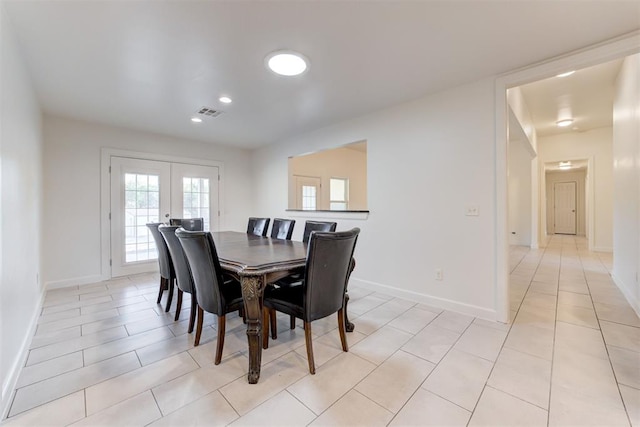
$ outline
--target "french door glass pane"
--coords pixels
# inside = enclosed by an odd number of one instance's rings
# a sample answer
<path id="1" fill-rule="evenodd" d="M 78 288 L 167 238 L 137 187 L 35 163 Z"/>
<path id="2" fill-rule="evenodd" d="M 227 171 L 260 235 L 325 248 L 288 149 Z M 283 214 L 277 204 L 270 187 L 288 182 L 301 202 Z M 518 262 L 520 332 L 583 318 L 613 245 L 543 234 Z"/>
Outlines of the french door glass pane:
<path id="1" fill-rule="evenodd" d="M 308 186 L 302 185 L 302 210 L 316 210 L 316 186 Z"/>
<path id="2" fill-rule="evenodd" d="M 209 178 L 191 178 L 183 177 L 183 218 L 204 218 L 204 231 L 210 231 L 210 221 L 209 188 Z"/>
<path id="3" fill-rule="evenodd" d="M 157 222 L 160 216 L 159 205 L 159 175 L 125 173 L 125 209 L 124 213 L 125 235 L 125 263 L 157 259 L 157 251 L 153 240 L 145 224 L 152 222 Z"/>

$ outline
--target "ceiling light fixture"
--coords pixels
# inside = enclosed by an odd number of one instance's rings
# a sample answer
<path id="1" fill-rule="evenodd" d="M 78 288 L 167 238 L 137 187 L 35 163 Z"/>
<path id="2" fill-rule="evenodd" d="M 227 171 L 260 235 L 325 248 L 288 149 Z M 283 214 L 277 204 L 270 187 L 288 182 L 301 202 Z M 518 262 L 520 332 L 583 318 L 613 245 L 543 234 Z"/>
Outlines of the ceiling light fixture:
<path id="1" fill-rule="evenodd" d="M 570 71 L 556 75 L 556 77 L 558 77 L 560 78 L 569 76 L 575 73 L 575 70 L 571 70 L 573 71 Z"/>
<path id="2" fill-rule="evenodd" d="M 293 51 L 285 50 L 271 52 L 265 59 L 265 63 L 268 68 L 277 74 L 285 76 L 295 76 L 304 73 L 308 68 L 308 60 L 301 54 Z"/>
<path id="3" fill-rule="evenodd" d="M 232 99 L 229 97 L 225 96 L 221 96 L 219 99 L 219 101 L 223 103 L 228 104 L 232 102 Z"/>
<path id="4" fill-rule="evenodd" d="M 561 120 L 556 122 L 556 123 L 558 127 L 565 127 L 569 126 L 573 123 L 573 119 L 565 119 Z"/>
<path id="5" fill-rule="evenodd" d="M 559 169 L 564 170 L 571 169 L 572 167 L 571 162 L 569 161 L 560 161 L 558 165 Z"/>
<path id="6" fill-rule="evenodd" d="M 191 120 L 192 122 L 197 123 L 201 123 L 202 121 L 202 119 L 197 117 L 192 117 Z"/>

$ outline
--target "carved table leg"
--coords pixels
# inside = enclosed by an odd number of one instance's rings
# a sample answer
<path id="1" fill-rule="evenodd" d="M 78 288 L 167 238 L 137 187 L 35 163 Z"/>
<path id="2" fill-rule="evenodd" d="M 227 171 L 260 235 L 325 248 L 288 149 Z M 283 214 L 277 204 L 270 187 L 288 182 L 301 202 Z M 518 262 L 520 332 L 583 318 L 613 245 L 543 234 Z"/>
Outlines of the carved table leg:
<path id="1" fill-rule="evenodd" d="M 248 382 L 251 384 L 257 384 L 260 375 L 262 344 L 262 327 L 261 323 L 262 317 L 261 298 L 260 298 L 264 285 L 264 278 L 261 276 L 241 276 L 241 284 L 247 327 L 247 333 L 249 352 L 249 365 Z"/>

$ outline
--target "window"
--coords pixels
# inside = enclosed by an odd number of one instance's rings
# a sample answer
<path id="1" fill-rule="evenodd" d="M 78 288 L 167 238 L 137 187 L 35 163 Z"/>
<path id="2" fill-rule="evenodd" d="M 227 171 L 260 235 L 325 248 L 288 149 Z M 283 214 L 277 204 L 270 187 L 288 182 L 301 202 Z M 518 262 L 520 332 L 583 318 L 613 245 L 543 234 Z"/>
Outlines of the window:
<path id="1" fill-rule="evenodd" d="M 330 178 L 330 210 L 348 210 L 348 193 L 349 183 L 348 179 L 340 178 Z"/>
<path id="2" fill-rule="evenodd" d="M 302 185 L 302 210 L 316 210 L 316 187 L 312 186 Z"/>
<path id="3" fill-rule="evenodd" d="M 157 258 L 157 250 L 146 224 L 152 222 L 158 222 L 160 214 L 159 197 L 159 175 L 125 173 L 125 262 L 143 261 Z"/>
<path id="4" fill-rule="evenodd" d="M 210 208 L 209 197 L 209 178 L 199 178 L 183 177 L 183 218 L 204 218 L 204 231 L 210 231 L 210 216 L 209 212 Z"/>

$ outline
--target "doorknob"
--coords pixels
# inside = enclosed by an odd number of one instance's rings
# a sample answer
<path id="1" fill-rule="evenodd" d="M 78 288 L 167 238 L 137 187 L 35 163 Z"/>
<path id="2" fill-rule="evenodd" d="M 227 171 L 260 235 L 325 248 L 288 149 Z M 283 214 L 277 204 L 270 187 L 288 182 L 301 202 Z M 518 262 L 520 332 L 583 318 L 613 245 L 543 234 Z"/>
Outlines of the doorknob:
<path id="1" fill-rule="evenodd" d="M 572 210 L 573 213 L 575 213 L 575 210 Z"/>
<path id="2" fill-rule="evenodd" d="M 165 218 L 169 218 L 170 214 L 168 213 L 166 213 L 165 216 Z"/>

